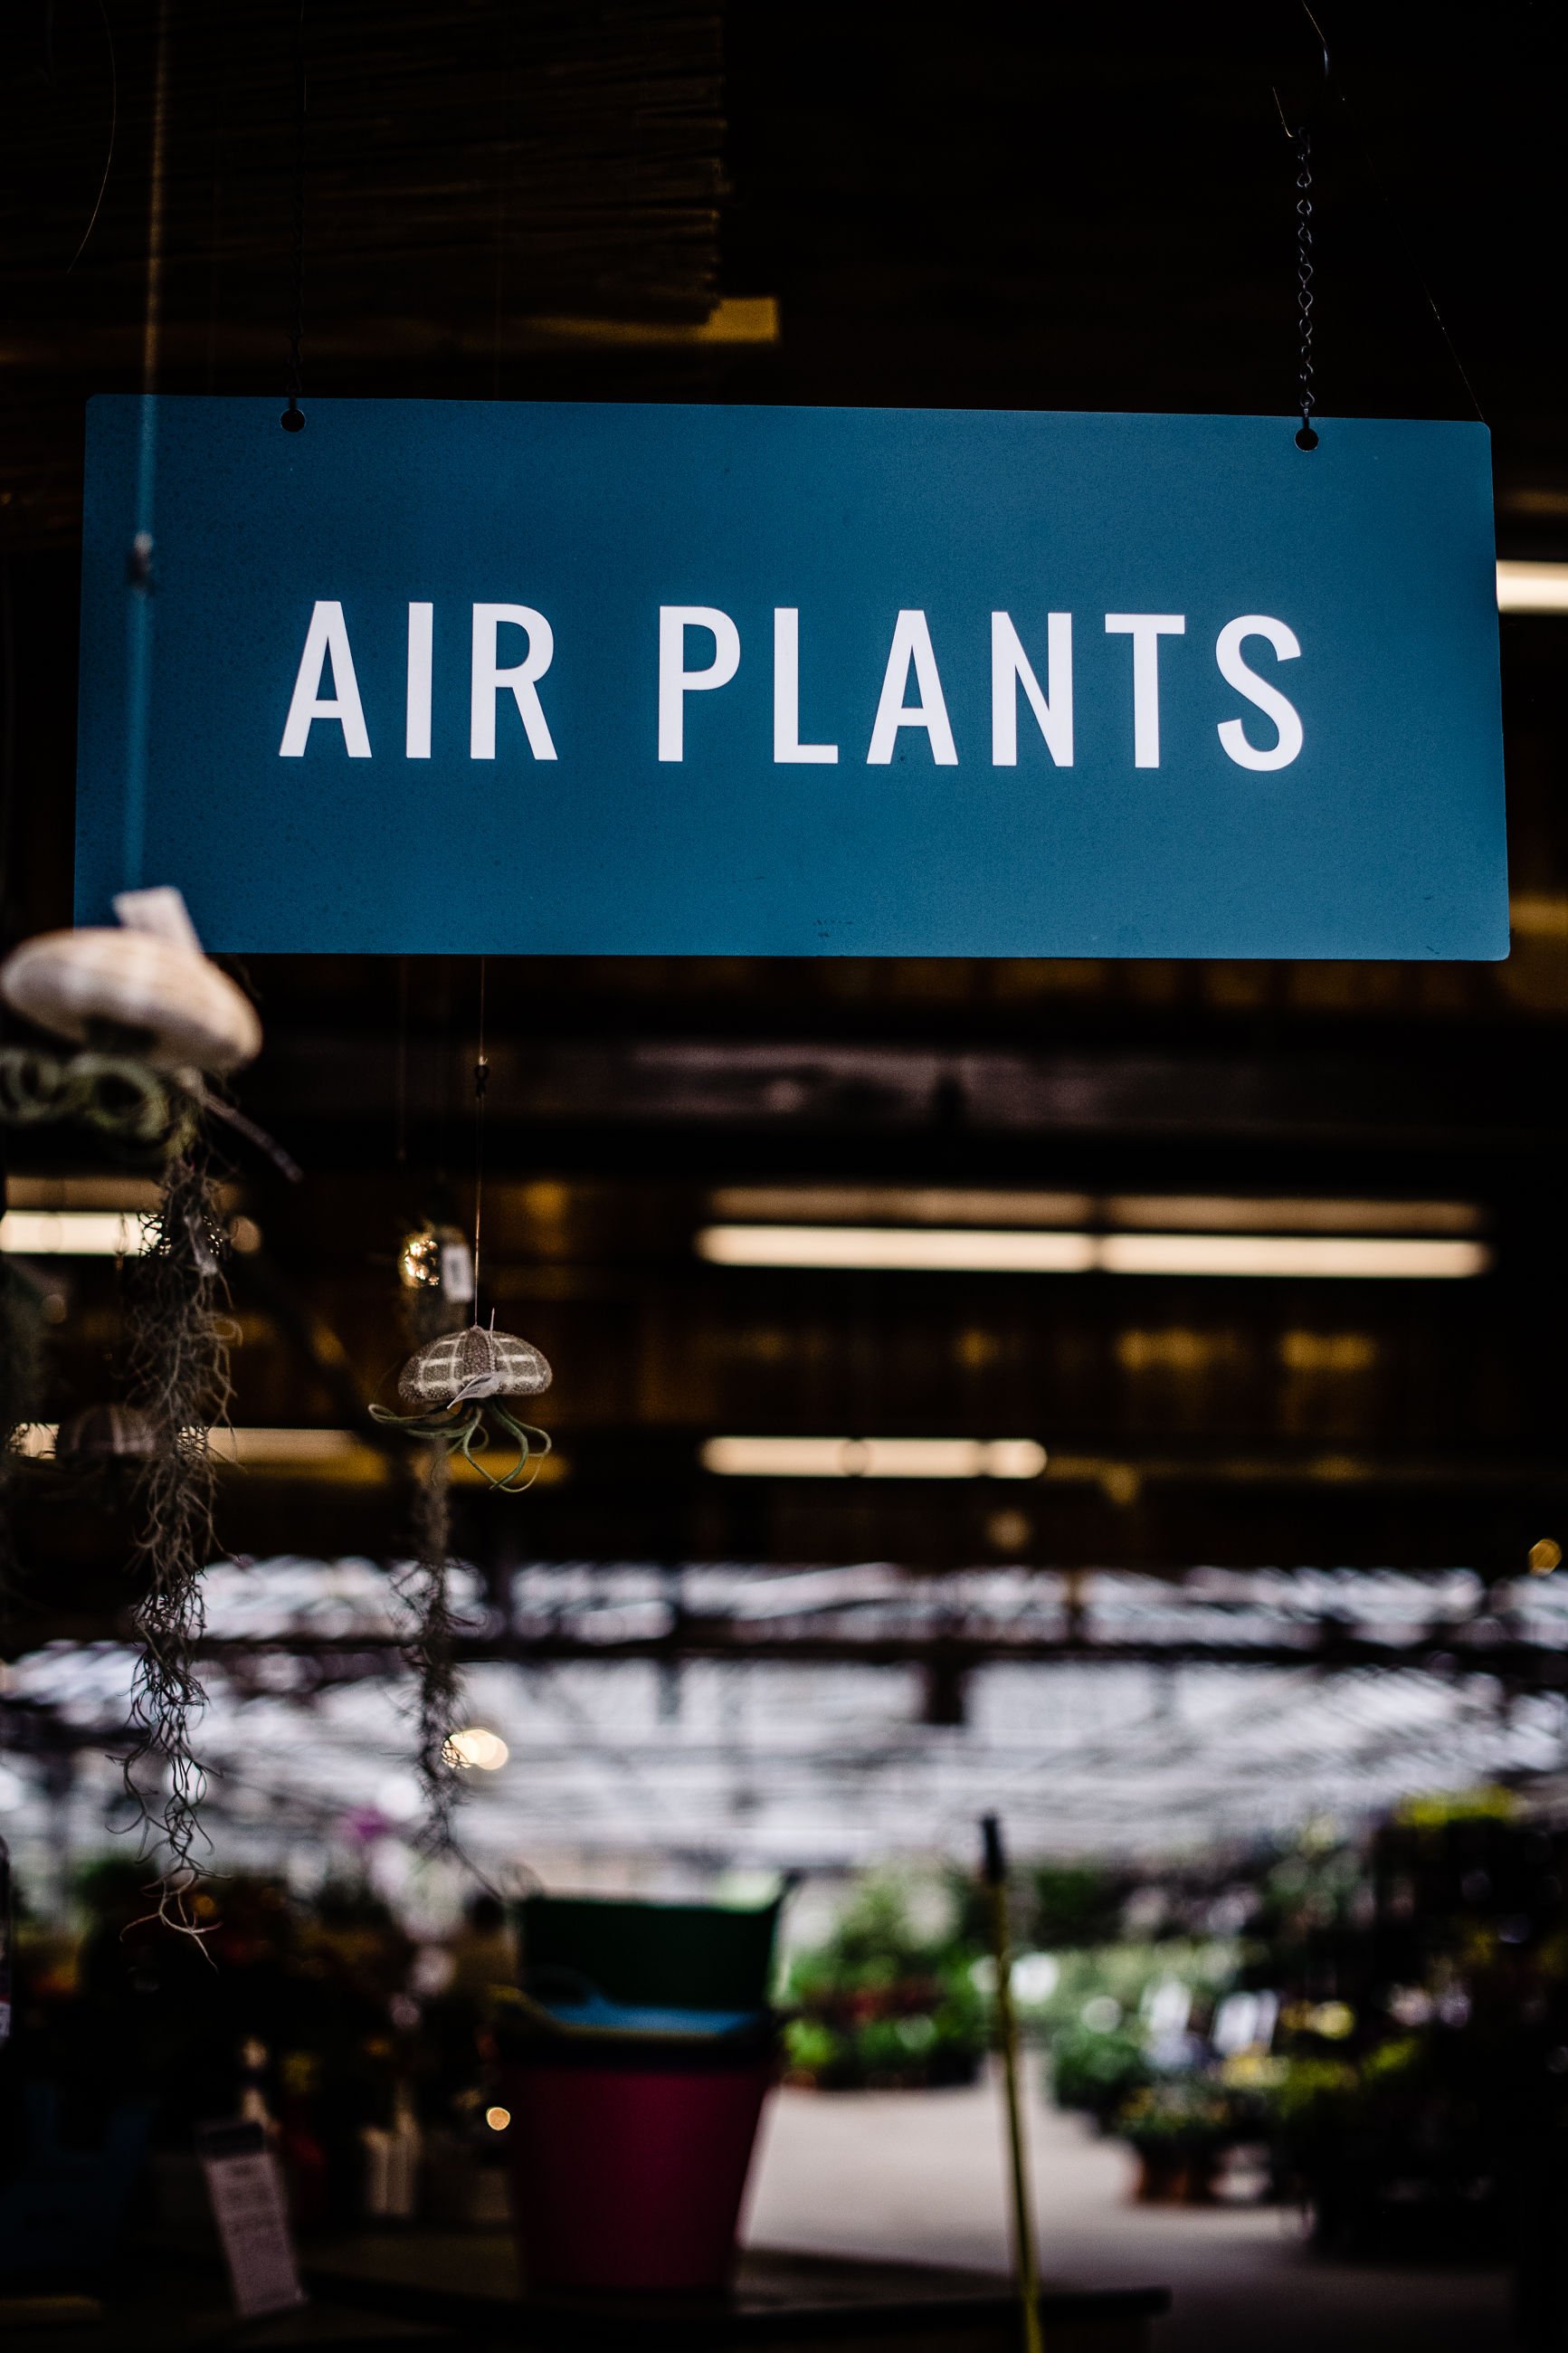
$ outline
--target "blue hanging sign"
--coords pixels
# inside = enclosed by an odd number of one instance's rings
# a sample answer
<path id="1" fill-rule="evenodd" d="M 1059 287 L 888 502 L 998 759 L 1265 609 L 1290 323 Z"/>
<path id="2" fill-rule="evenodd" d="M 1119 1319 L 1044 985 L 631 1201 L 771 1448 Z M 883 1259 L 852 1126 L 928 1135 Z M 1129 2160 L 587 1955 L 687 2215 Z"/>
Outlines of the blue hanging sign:
<path id="1" fill-rule="evenodd" d="M 1472 424 L 1326 420 L 1304 454 L 1289 418 L 312 400 L 303 432 L 282 431 L 277 399 L 114 396 L 90 403 L 86 495 L 77 872 L 79 920 L 100 922 L 128 880 L 178 884 L 209 947 L 242 951 L 1421 958 L 1505 955 L 1507 893 L 1489 436 Z M 152 529 L 152 590 L 127 584 L 137 528 Z"/>

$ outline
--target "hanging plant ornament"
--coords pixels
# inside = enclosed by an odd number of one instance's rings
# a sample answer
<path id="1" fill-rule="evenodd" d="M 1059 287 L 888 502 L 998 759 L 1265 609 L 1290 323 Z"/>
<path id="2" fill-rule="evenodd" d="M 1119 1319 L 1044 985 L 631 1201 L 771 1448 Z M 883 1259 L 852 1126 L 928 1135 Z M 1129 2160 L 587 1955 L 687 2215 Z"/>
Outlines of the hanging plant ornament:
<path id="1" fill-rule="evenodd" d="M 178 1152 L 188 1143 L 207 1097 L 203 1079 L 224 1076 L 253 1059 L 262 1042 L 258 1017 L 237 986 L 204 955 L 177 892 L 129 893 L 124 925 L 50 933 L 22 944 L 0 968 L 0 993 L 13 1008 L 51 1034 L 74 1041 L 83 1050 L 67 1059 L 27 1045 L 0 1048 L 0 1118 L 22 1125 L 75 1118 L 119 1140 Z"/>
<path id="2" fill-rule="evenodd" d="M 460 1719 L 449 1588 L 451 1464 L 457 1454 L 470 1461 L 496 1492 L 516 1493 L 530 1485 L 552 1443 L 546 1433 L 516 1419 L 500 1400 L 540 1394 L 552 1384 L 552 1368 L 538 1348 L 518 1336 L 475 1324 L 431 1340 L 405 1362 L 399 1381 L 399 1398 L 414 1410 L 402 1414 L 373 1405 L 374 1419 L 430 1445 L 433 1452 L 418 1486 L 416 1511 L 417 1556 L 399 1583 L 415 1628 L 404 1655 L 416 1678 L 417 1732 L 416 1765 L 426 1800 L 421 1843 L 430 1852 L 450 1852 L 460 1767 L 450 1740 Z M 492 1426 L 518 1455 L 505 1473 L 494 1474 L 478 1456 L 489 1445 Z"/>
<path id="3" fill-rule="evenodd" d="M 483 1208 L 484 1112 L 489 1067 L 484 1050 L 484 959 L 479 964 L 479 1041 L 474 1071 L 476 1126 L 473 1250 L 459 1229 L 427 1220 L 405 1240 L 398 1263 L 405 1312 L 418 1345 L 402 1368 L 398 1393 L 406 1413 L 373 1405 L 373 1416 L 430 1447 L 426 1469 L 416 1488 L 416 1557 L 398 1581 L 414 1624 L 404 1655 L 416 1678 L 418 1770 L 427 1806 L 420 1841 L 429 1852 L 453 1852 L 452 1818 L 463 1761 L 452 1737 L 460 1721 L 450 1589 L 450 1479 L 455 1458 L 460 1454 L 497 1493 L 518 1493 L 531 1484 L 552 1442 L 545 1432 L 520 1420 L 502 1401 L 538 1395 L 552 1384 L 552 1367 L 532 1343 L 479 1322 L 477 1307 Z M 498 1432 L 517 1458 L 499 1474 L 479 1458 Z"/>
<path id="4" fill-rule="evenodd" d="M 47 934 L 23 944 L 0 968 L 0 996 L 32 1022 L 79 1049 L 67 1058 L 31 1046 L 0 1048 L 0 1118 L 25 1124 L 74 1118 L 122 1143 L 160 1151 L 164 1164 L 161 1200 L 142 1252 L 126 1270 L 132 1300 L 129 1404 L 80 1414 L 58 1436 L 56 1457 L 79 1472 L 122 1461 L 133 1464 L 139 1523 L 131 1555 L 140 1591 L 131 1614 L 139 1643 L 124 1777 L 161 1867 L 159 1915 L 195 1933 L 187 1907 L 205 1777 L 192 1743 L 205 1698 L 195 1665 L 204 1623 L 202 1577 L 215 1553 L 216 1472 L 209 1432 L 227 1416 L 228 1345 L 221 1263 L 226 1244 L 203 1114 L 215 1112 L 268 1149 L 272 1147 L 208 1087 L 253 1059 L 262 1043 L 259 1018 L 237 986 L 206 957 L 177 890 L 126 891 L 114 901 L 121 925 Z"/>
<path id="5" fill-rule="evenodd" d="M 260 1022 L 244 993 L 195 944 L 137 929 L 101 927 L 50 933 L 24 943 L 8 957 L 0 981 L 8 1003 L 51 1033 L 86 1044 L 108 1037 L 157 1071 L 174 1071 L 192 1069 L 221 1076 L 253 1060 L 261 1043 Z"/>
<path id="6" fill-rule="evenodd" d="M 412 1410 L 403 1415 L 375 1405 L 370 1409 L 377 1420 L 439 1448 L 447 1457 L 461 1454 L 498 1493 L 520 1493 L 531 1485 L 552 1442 L 547 1433 L 515 1418 L 500 1400 L 539 1395 L 552 1384 L 551 1366 L 539 1350 L 523 1338 L 476 1324 L 460 1332 L 441 1335 L 416 1353 L 405 1365 L 398 1383 L 399 1396 Z M 505 1444 L 518 1448 L 517 1459 L 504 1473 L 494 1473 L 479 1456 L 490 1445 L 492 1428 L 500 1430 Z"/>

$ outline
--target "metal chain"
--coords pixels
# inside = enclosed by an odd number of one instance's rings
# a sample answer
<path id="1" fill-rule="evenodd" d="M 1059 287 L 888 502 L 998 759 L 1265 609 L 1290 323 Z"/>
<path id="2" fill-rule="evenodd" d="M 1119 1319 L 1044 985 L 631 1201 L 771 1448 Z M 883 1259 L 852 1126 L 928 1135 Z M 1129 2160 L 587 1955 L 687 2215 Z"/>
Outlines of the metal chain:
<path id="1" fill-rule="evenodd" d="M 1317 447 L 1318 438 L 1311 420 L 1315 406 L 1313 344 L 1314 274 L 1312 217 L 1313 214 L 1310 137 L 1304 124 L 1294 135 L 1297 166 L 1297 257 L 1299 351 L 1298 372 L 1298 405 L 1301 421 L 1296 438 L 1298 447 L 1309 450 Z"/>

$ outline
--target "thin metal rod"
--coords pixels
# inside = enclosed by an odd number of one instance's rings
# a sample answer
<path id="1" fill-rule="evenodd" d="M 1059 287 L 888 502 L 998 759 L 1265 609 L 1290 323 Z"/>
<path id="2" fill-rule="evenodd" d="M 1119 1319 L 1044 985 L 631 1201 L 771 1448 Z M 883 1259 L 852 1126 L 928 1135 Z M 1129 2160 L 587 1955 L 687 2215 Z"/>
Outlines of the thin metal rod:
<path id="1" fill-rule="evenodd" d="M 998 1819 L 988 1815 L 983 1820 L 984 1873 L 989 1933 L 995 1972 L 995 2000 L 999 2045 L 1006 2102 L 1012 2197 L 1015 2270 L 1021 2311 L 1025 2353 L 1043 2353 L 1038 2296 L 1039 2276 L 1021 2094 L 1018 2037 L 1011 1990 L 1011 1954 L 1006 1906 L 1005 1865 Z"/>
<path id="2" fill-rule="evenodd" d="M 309 113 L 309 82 L 306 47 L 306 0 L 300 0 L 295 27 L 294 67 L 296 110 L 291 271 L 291 310 L 286 420 L 289 430 L 298 430 L 303 422 L 300 407 L 304 314 L 306 173 Z"/>
<path id="3" fill-rule="evenodd" d="M 150 171 L 147 256 L 142 347 L 142 391 L 144 398 L 156 393 L 162 315 L 168 35 L 170 0 L 160 0 L 155 47 L 152 151 Z"/>
<path id="4" fill-rule="evenodd" d="M 127 730 L 121 849 L 122 888 L 139 889 L 142 882 L 153 647 L 153 524 L 156 465 L 157 393 L 162 312 L 166 115 L 170 0 L 160 0 L 156 30 L 139 434 L 133 538 L 128 559 L 129 589 Z"/>
<path id="5" fill-rule="evenodd" d="M 489 1066 L 485 1050 L 485 1016 L 487 958 L 480 956 L 479 978 L 479 1038 L 474 1073 L 476 1120 L 474 1240 L 474 1321 L 479 1322 L 479 1291 L 481 1259 L 485 1145 L 485 1111 Z"/>

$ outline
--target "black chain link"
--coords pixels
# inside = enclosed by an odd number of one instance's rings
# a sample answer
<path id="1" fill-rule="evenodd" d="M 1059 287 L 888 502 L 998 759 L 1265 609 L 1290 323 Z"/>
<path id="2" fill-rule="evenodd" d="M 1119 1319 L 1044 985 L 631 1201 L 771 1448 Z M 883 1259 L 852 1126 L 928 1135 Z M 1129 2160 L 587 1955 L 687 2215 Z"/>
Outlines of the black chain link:
<path id="1" fill-rule="evenodd" d="M 1313 343 L 1314 274 L 1312 218 L 1313 215 L 1311 153 L 1310 132 L 1303 125 L 1295 134 L 1294 142 L 1297 163 L 1297 257 L 1299 351 L 1298 372 L 1298 404 L 1301 423 L 1296 437 L 1297 446 L 1306 451 L 1316 448 L 1319 438 L 1310 420 L 1316 405 L 1314 384 Z"/>

